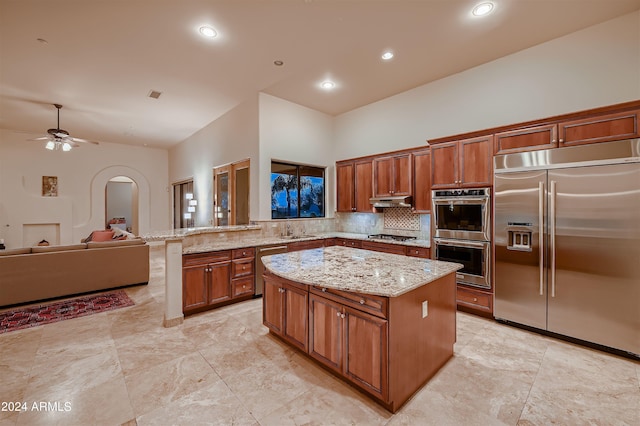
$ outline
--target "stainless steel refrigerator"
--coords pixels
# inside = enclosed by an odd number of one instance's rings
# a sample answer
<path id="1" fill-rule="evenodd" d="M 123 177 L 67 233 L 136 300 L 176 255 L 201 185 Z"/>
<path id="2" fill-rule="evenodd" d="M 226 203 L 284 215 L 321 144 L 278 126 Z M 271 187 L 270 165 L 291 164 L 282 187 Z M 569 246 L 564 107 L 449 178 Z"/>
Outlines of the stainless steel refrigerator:
<path id="1" fill-rule="evenodd" d="M 636 355 L 640 355 L 640 139 L 621 141 L 496 156 L 494 182 L 494 234 L 495 284 L 494 317 L 500 319 L 606 346 Z"/>

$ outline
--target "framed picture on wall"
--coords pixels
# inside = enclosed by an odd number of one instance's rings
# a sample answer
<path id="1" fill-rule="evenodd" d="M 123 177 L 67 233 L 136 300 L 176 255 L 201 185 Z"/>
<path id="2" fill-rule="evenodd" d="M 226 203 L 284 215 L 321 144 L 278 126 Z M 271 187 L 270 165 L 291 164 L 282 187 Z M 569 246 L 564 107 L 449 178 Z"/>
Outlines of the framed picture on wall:
<path id="1" fill-rule="evenodd" d="M 58 197 L 58 180 L 57 176 L 42 176 L 42 196 L 49 197 Z"/>

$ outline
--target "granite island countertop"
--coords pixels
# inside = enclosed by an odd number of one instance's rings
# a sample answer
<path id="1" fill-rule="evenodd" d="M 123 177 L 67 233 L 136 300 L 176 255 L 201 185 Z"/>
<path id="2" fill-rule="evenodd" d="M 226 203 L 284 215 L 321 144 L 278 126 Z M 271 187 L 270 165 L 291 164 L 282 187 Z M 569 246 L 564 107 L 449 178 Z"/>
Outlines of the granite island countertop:
<path id="1" fill-rule="evenodd" d="M 295 282 L 346 291 L 390 297 L 396 297 L 463 268 L 461 264 L 397 255 L 339 246 L 328 247 L 285 253 L 262 257 L 266 269 L 276 275 Z"/>

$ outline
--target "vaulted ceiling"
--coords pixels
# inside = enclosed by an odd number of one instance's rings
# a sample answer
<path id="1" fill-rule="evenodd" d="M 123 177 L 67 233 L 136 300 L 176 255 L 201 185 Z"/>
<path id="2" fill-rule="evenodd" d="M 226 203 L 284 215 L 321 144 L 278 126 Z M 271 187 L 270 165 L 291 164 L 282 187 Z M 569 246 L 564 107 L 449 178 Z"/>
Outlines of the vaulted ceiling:
<path id="1" fill-rule="evenodd" d="M 157 147 L 171 147 L 260 91 L 330 114 L 336 115 L 598 23 L 640 9 L 640 0 L 494 0 L 495 9 L 488 17 L 474 17 L 470 11 L 480 0 L 163 0 L 0 0 L 0 128 L 39 134 L 56 125 L 55 103 L 63 104 L 59 126 L 77 137 L 100 141 Z M 215 39 L 204 39 L 197 29 L 207 23 L 219 33 Z M 319 84 L 329 78 L 336 83 L 332 90 L 322 90 Z M 379 56 L 388 48 L 396 54 L 389 62 Z M 151 91 L 162 92 L 158 100 L 148 96 Z"/>

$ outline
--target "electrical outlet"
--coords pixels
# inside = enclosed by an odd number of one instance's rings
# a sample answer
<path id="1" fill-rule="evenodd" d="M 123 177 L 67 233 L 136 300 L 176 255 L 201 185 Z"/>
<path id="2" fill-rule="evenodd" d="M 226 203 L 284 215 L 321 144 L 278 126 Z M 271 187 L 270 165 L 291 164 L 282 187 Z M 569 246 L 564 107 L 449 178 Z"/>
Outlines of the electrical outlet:
<path id="1" fill-rule="evenodd" d="M 422 304 L 422 318 L 424 318 L 428 316 L 428 301 L 423 301 Z"/>

